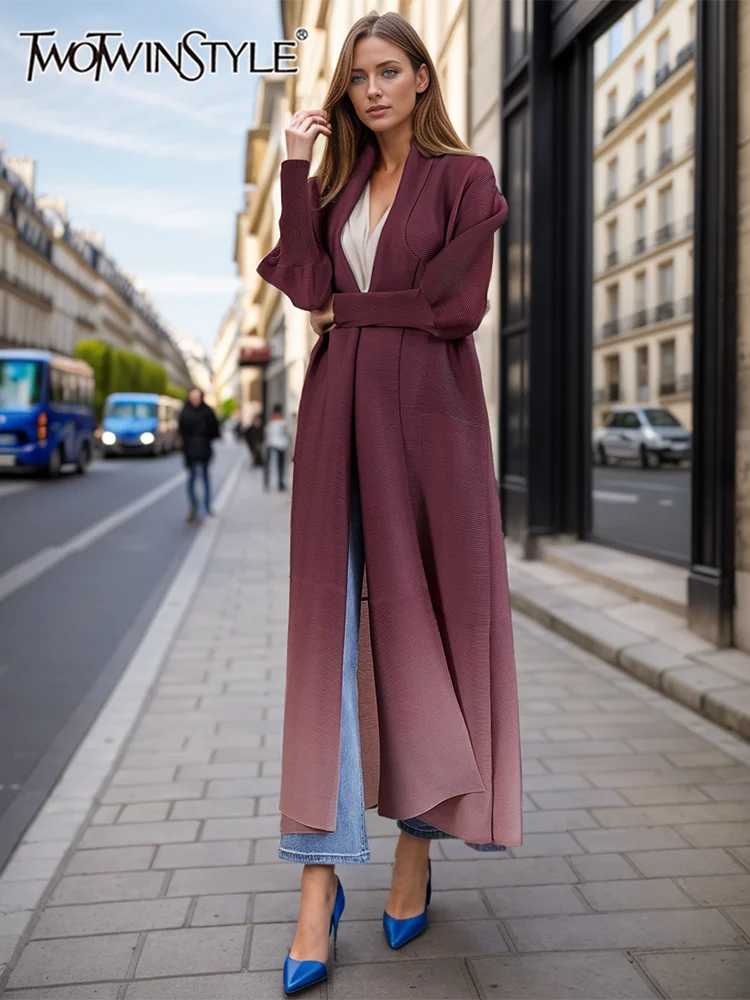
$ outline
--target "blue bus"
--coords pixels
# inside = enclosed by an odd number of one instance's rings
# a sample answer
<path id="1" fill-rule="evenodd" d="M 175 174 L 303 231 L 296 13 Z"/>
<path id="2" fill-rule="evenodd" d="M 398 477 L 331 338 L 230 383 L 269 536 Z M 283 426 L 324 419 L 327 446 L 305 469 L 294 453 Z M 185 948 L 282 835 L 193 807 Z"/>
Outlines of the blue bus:
<path id="1" fill-rule="evenodd" d="M 170 452 L 179 446 L 178 420 L 184 402 L 171 397 L 148 393 L 120 392 L 109 395 L 105 402 L 101 441 L 106 456 L 130 454 L 142 454 L 157 455 Z"/>
<path id="2" fill-rule="evenodd" d="M 39 470 L 52 477 L 58 476 L 64 463 L 75 463 L 78 473 L 85 473 L 94 455 L 94 371 L 87 363 L 40 350 L 0 349 L 0 471 L 13 468 L 26 468 Z"/>

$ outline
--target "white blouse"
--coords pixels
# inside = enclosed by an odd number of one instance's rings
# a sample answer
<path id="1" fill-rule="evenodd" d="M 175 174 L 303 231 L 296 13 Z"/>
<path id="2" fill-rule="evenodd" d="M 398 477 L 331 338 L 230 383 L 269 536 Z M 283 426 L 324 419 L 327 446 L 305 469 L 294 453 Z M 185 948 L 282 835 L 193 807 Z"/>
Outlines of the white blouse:
<path id="1" fill-rule="evenodd" d="M 370 283 L 375 255 L 380 235 L 391 206 L 386 211 L 371 233 L 369 232 L 370 220 L 370 183 L 369 178 L 358 201 L 346 222 L 342 232 L 342 247 L 353 273 L 360 291 L 368 291 Z"/>

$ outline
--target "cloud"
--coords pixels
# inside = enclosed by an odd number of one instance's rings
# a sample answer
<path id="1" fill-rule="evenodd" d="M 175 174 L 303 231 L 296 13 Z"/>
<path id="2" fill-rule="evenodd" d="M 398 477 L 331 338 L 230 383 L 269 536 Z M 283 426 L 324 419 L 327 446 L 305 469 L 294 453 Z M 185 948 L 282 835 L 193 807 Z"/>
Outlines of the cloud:
<path id="1" fill-rule="evenodd" d="M 174 191 L 158 188 L 144 188 L 115 185 L 103 185 L 67 184 L 59 194 L 68 200 L 68 214 L 74 225 L 83 225 L 83 217 L 91 220 L 110 219 L 128 222 L 139 227 L 147 227 L 175 232 L 225 233 L 232 237 L 235 217 L 225 208 L 207 206 L 204 199 L 197 199 L 194 194 L 180 194 Z"/>
<path id="2" fill-rule="evenodd" d="M 150 295 L 211 296 L 227 297 L 236 294 L 242 283 L 239 277 L 181 272 L 154 272 L 138 275 L 137 285 L 147 290 Z"/>

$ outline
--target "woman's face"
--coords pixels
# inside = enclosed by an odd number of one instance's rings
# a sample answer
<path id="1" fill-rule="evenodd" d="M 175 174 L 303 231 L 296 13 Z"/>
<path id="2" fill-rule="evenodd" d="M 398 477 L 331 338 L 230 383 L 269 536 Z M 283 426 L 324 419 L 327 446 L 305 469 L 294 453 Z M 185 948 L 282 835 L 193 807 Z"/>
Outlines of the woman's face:
<path id="1" fill-rule="evenodd" d="M 399 47 L 386 39 L 370 36 L 357 41 L 353 55 L 353 67 L 347 92 L 359 119 L 374 132 L 385 132 L 401 124 L 412 115 L 416 102 L 416 96 L 427 88 L 429 81 L 429 73 L 424 63 L 415 74 L 407 54 Z M 373 112 L 375 108 L 384 109 Z"/>

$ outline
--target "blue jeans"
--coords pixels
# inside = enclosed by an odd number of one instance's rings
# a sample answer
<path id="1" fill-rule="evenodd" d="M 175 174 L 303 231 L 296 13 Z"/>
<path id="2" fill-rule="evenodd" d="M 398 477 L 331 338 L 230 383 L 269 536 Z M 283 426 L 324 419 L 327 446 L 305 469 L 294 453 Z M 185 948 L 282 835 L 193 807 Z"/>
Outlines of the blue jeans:
<path id="1" fill-rule="evenodd" d="M 203 498 L 205 511 L 208 512 L 211 508 L 211 495 L 208 464 L 206 461 L 192 460 L 188 464 L 188 475 L 187 488 L 189 501 L 192 508 L 198 513 L 199 509 L 196 487 L 196 479 L 200 473 L 202 479 L 203 489 Z"/>
<path id="2" fill-rule="evenodd" d="M 301 833 L 281 834 L 279 853 L 280 859 L 315 864 L 360 864 L 371 860 L 366 828 L 359 725 L 357 677 L 358 665 L 358 643 L 363 576 L 365 559 L 359 486 L 356 457 L 352 454 L 351 501 L 345 631 L 343 660 L 340 759 L 336 830 L 328 833 Z M 436 829 L 418 818 L 403 821 L 398 819 L 397 826 L 414 836 L 427 839 L 456 839 L 451 835 Z M 468 845 L 480 851 L 506 850 L 501 845 Z"/>

